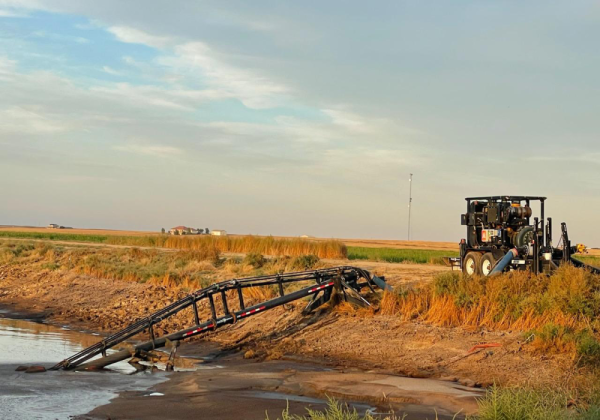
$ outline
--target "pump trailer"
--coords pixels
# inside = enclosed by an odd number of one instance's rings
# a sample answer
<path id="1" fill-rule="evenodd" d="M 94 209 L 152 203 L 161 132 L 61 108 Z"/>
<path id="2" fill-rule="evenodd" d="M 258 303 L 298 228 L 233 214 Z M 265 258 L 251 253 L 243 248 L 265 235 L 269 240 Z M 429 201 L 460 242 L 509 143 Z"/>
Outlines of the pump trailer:
<path id="1" fill-rule="evenodd" d="M 466 275 L 481 275 L 485 276 L 500 273 L 506 270 L 529 270 L 536 274 L 550 272 L 566 262 L 599 273 L 600 269 L 587 265 L 572 257 L 573 254 L 586 252 L 586 248 L 583 244 L 571 245 L 566 224 L 561 222 L 561 236 L 557 245 L 553 246 L 552 225 L 552 218 L 545 219 L 545 205 L 546 197 L 532 196 L 486 196 L 466 198 L 467 212 L 461 215 L 461 224 L 467 227 L 466 239 L 460 241 L 460 257 L 453 261 Z M 533 214 L 531 206 L 532 202 L 539 202 L 540 215 L 532 218 Z"/>

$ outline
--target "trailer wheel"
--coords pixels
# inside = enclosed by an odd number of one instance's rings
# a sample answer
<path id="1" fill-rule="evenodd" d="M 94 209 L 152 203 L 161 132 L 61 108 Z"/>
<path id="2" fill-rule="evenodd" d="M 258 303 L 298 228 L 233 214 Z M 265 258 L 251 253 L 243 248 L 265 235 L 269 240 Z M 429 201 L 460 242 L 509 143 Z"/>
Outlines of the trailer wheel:
<path id="1" fill-rule="evenodd" d="M 480 263 L 480 273 L 484 276 L 489 276 L 489 275 L 493 269 L 496 263 L 496 261 L 492 253 L 489 252 L 484 254 L 481 258 Z"/>
<path id="2" fill-rule="evenodd" d="M 480 274 L 480 263 L 481 255 L 476 252 L 469 252 L 465 257 L 463 263 L 463 273 L 470 276 L 477 274 Z"/>

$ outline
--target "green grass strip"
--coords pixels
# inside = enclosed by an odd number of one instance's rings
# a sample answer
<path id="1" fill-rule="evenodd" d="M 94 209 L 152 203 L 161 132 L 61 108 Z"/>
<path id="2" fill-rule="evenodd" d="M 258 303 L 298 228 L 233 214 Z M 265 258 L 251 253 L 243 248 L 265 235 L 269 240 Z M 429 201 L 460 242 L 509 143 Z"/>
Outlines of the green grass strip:
<path id="1" fill-rule="evenodd" d="M 0 237 L 9 238 L 36 239 L 40 239 L 62 241 L 77 241 L 84 242 L 103 243 L 108 240 L 108 236 L 104 235 L 91 235 L 83 234 L 39 232 L 26 232 L 4 231 L 0 231 Z"/>
<path id="2" fill-rule="evenodd" d="M 409 249 L 378 248 L 361 247 L 348 247 L 348 258 L 351 260 L 365 260 L 380 261 L 396 263 L 408 262 L 420 264 L 437 264 L 444 265 L 443 257 L 457 257 L 460 253 L 453 251 L 427 250 Z"/>

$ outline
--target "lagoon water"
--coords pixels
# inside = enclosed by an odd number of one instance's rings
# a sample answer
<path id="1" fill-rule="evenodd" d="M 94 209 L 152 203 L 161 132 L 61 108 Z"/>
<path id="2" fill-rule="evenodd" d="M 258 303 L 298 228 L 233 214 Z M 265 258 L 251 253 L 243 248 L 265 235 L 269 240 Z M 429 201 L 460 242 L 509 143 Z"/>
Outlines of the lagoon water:
<path id="1" fill-rule="evenodd" d="M 20 319 L 2 318 L 10 315 L 0 313 L 0 419 L 40 419 L 44 420 L 67 419 L 75 415 L 85 414 L 96 407 L 107 403 L 121 391 L 147 389 L 157 383 L 167 379 L 168 374 L 163 372 L 131 375 L 135 370 L 125 362 L 113 365 L 110 371 L 100 372 L 76 372 L 54 371 L 28 374 L 14 371 L 20 365 L 41 365 L 47 368 L 82 349 L 100 340 L 100 336 L 89 333 L 69 330 L 68 328 Z"/>

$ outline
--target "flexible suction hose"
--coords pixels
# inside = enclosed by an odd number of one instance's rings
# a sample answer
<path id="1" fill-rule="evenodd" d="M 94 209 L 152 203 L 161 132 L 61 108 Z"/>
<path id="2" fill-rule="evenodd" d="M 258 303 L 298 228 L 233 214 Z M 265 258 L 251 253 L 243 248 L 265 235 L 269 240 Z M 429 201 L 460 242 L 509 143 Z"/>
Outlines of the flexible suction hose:
<path id="1" fill-rule="evenodd" d="M 511 262 L 512 260 L 518 256 L 518 252 L 516 248 L 514 248 L 509 250 L 505 256 L 500 260 L 491 272 L 489 276 L 493 276 L 501 274 L 504 270 Z"/>

